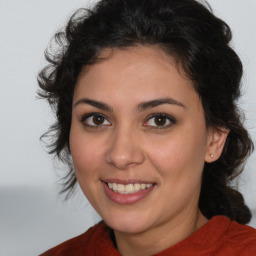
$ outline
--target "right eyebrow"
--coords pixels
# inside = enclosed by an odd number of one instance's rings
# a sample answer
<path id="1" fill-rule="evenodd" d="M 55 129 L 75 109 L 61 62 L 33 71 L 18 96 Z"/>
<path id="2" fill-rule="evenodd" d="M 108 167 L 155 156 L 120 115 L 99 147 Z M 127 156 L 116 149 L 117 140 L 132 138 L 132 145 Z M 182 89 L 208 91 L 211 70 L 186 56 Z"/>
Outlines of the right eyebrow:
<path id="1" fill-rule="evenodd" d="M 83 104 L 87 104 L 93 106 L 102 110 L 108 111 L 109 112 L 113 112 L 113 108 L 110 106 L 104 103 L 94 100 L 86 98 L 83 98 L 79 100 L 74 104 L 74 108 L 75 107 L 78 105 Z"/>
<path id="2" fill-rule="evenodd" d="M 178 101 L 174 99 L 170 98 L 158 98 L 160 99 L 155 99 L 153 100 L 140 103 L 137 108 L 139 111 L 143 111 L 147 109 L 156 107 L 160 105 L 167 104 L 175 105 L 180 107 L 185 108 L 185 105 Z"/>

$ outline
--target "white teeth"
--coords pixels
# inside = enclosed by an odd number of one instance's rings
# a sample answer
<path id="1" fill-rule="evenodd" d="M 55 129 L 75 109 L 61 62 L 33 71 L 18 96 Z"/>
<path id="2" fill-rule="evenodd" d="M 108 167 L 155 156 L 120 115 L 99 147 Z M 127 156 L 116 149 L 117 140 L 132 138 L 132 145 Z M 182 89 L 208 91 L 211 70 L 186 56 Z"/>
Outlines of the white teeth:
<path id="1" fill-rule="evenodd" d="M 145 183 L 139 184 L 138 183 L 132 184 L 126 184 L 128 185 L 113 183 L 107 183 L 109 188 L 113 190 L 118 193 L 123 194 L 130 194 L 135 193 L 141 190 L 144 190 L 151 187 L 154 184 L 143 184 Z"/>
<path id="2" fill-rule="evenodd" d="M 118 184 L 114 183 L 111 185 L 113 186 L 113 190 L 116 191 L 118 190 L 117 185 Z"/>
<path id="3" fill-rule="evenodd" d="M 134 185 L 133 184 L 129 184 L 125 186 L 125 192 L 130 193 L 132 193 L 134 190 Z"/>
<path id="4" fill-rule="evenodd" d="M 139 191 L 140 189 L 140 184 L 136 184 L 138 183 L 134 184 L 134 189 L 135 191 Z"/>
<path id="5" fill-rule="evenodd" d="M 121 191 L 119 192 L 121 193 L 125 192 L 125 186 L 122 184 L 118 184 L 117 187 L 117 191 Z"/>
<path id="6" fill-rule="evenodd" d="M 145 189 L 146 188 L 146 184 L 141 184 L 141 189 Z"/>

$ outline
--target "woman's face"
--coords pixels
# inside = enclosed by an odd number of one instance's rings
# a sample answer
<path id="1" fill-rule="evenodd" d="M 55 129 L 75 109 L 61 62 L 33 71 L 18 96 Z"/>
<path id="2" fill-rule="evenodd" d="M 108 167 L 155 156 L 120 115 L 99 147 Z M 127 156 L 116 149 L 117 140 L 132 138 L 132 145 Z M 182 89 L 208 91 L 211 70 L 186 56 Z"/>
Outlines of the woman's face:
<path id="1" fill-rule="evenodd" d="M 198 201 L 200 190 L 202 172 L 205 160 L 209 157 L 209 147 L 212 137 L 206 128 L 203 109 L 198 95 L 193 88 L 193 83 L 183 75 L 182 70 L 178 71 L 173 61 L 160 51 L 152 47 L 141 46 L 131 48 L 114 50 L 113 56 L 105 61 L 93 65 L 82 71 L 79 78 L 74 92 L 70 141 L 71 152 L 78 181 L 84 193 L 92 205 L 107 224 L 115 230 L 128 233 L 138 233 L 169 223 L 173 225 L 198 210 Z M 102 56 L 107 56 L 111 51 L 107 49 L 102 52 Z"/>

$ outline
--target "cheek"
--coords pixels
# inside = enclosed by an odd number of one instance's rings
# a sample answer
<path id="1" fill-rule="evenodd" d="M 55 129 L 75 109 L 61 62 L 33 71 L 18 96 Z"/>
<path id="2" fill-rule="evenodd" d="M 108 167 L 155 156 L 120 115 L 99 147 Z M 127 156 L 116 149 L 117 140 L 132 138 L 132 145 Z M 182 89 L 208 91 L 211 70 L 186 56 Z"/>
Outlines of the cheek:
<path id="1" fill-rule="evenodd" d="M 154 143 L 154 147 L 148 147 L 151 149 L 148 152 L 149 157 L 153 165 L 161 172 L 163 176 L 174 177 L 184 177 L 184 175 L 188 177 L 194 176 L 196 174 L 201 175 L 204 163 L 205 147 L 205 140 L 203 135 L 200 139 L 201 143 L 198 139 L 197 135 L 191 136 L 191 132 L 189 135 L 185 132 L 180 134 L 175 134 L 169 138 L 165 139 L 158 143 Z"/>
<path id="2" fill-rule="evenodd" d="M 80 176 L 89 176 L 93 174 L 95 169 L 99 166 L 101 157 L 102 154 L 100 150 L 101 148 L 96 141 L 90 141 L 90 139 L 79 132 L 79 130 L 74 128 L 75 129 L 71 129 L 70 136 L 70 145 L 71 153 L 75 169 L 78 178 L 78 180 Z"/>
<path id="3" fill-rule="evenodd" d="M 71 146 L 71 152 L 74 164 L 77 168 L 77 171 L 81 171 L 87 167 L 93 167 L 97 162 L 98 158 L 97 154 L 98 155 L 97 151 L 93 149 L 93 147 L 80 142 L 79 142 L 75 144 L 73 144 L 73 149 Z"/>

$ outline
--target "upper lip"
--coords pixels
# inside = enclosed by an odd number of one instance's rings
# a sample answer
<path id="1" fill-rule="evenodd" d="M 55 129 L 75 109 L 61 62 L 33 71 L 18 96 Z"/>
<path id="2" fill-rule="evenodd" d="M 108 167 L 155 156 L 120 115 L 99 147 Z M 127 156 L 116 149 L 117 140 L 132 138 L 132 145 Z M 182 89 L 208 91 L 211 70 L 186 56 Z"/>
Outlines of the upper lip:
<path id="1" fill-rule="evenodd" d="M 129 184 L 155 184 L 155 182 L 142 180 L 138 179 L 126 179 L 110 178 L 105 178 L 107 179 L 103 179 L 100 181 L 107 183 L 114 183 L 126 185 Z"/>

